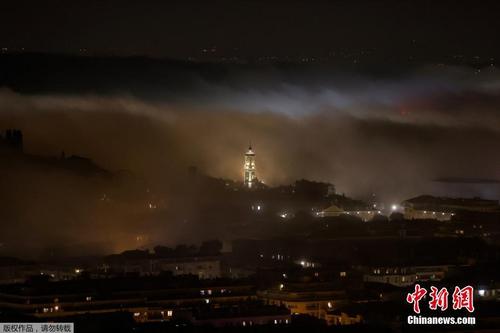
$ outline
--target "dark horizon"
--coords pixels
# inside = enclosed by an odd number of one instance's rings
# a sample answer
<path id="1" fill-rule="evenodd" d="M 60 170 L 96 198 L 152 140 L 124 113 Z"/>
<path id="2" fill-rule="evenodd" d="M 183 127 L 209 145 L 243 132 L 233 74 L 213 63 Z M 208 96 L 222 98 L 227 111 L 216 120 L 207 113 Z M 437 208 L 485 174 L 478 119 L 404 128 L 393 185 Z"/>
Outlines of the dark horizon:
<path id="1" fill-rule="evenodd" d="M 499 7 L 497 1 L 395 1 L 391 0 L 375 1 L 358 0 L 354 1 L 280 1 L 187 1 L 148 1 L 137 4 L 113 0 L 99 1 L 74 1 L 70 4 L 56 0 L 41 3 L 36 1 L 25 0 L 3 4 L 0 16 L 0 47 L 30 52 L 68 53 L 75 54 L 168 57 L 181 59 L 211 57 L 305 56 L 314 57 L 331 56 L 356 58 L 360 61 L 391 57 L 397 62 L 413 57 L 417 59 L 450 56 L 498 58 L 500 54 L 496 36 L 499 26 L 496 16 Z"/>

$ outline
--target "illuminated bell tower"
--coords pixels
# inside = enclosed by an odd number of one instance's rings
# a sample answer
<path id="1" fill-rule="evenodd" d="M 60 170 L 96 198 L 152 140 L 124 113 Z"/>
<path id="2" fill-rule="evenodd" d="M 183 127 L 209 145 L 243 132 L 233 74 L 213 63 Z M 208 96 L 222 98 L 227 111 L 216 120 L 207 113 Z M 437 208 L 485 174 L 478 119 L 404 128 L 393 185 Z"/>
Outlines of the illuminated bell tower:
<path id="1" fill-rule="evenodd" d="M 252 149 L 251 145 L 250 145 L 247 152 L 245 153 L 244 164 L 244 185 L 249 188 L 251 188 L 255 185 L 256 179 L 255 157 L 255 154 Z"/>

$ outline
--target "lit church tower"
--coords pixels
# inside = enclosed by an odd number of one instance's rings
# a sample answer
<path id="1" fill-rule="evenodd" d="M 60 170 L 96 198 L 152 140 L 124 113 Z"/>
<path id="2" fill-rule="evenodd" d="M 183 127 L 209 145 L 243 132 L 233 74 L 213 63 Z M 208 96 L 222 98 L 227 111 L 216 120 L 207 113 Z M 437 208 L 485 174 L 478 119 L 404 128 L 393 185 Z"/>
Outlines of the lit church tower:
<path id="1" fill-rule="evenodd" d="M 245 154 L 244 163 L 244 183 L 246 187 L 251 188 L 255 185 L 256 179 L 255 157 L 255 154 L 252 149 L 251 145 L 250 145 L 248 150 Z"/>

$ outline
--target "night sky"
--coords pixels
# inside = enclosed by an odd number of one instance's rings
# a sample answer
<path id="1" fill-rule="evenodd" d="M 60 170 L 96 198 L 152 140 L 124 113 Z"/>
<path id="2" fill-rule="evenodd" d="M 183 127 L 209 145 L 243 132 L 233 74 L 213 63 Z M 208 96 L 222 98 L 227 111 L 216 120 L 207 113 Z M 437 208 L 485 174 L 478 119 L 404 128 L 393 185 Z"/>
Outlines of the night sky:
<path id="1" fill-rule="evenodd" d="M 0 45 L 14 50 L 60 53 L 78 53 L 94 55 L 140 55 L 177 58 L 198 57 L 203 54 L 203 49 L 216 51 L 217 56 L 317 56 L 355 54 L 363 61 L 404 61 L 410 57 L 429 59 L 438 59 L 460 55 L 494 58 L 499 56 L 498 32 L 500 28 L 498 17 L 499 7 L 498 1 L 306 1 L 292 0 L 238 1 L 122 1 L 114 0 L 92 1 L 20 1 L 3 1 L 0 7 Z"/>

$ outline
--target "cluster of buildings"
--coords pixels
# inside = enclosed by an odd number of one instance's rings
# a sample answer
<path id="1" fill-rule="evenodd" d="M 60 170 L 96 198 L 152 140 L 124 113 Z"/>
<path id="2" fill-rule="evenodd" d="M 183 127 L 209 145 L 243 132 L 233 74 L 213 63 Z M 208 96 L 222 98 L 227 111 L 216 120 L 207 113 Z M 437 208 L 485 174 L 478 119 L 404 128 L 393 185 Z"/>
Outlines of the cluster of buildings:
<path id="1" fill-rule="evenodd" d="M 313 318 L 327 325 L 350 325 L 373 324 L 381 318 L 385 321 L 397 320 L 406 293 L 413 284 L 442 284 L 464 276 L 463 270 L 472 270 L 477 248 L 472 240 L 468 243 L 463 241 L 460 257 L 455 255 L 456 251 L 440 251 L 440 259 L 432 252 L 433 244 L 443 244 L 444 240 L 396 239 L 372 240 L 364 238 L 335 240 L 241 240 L 232 242 L 232 252 L 215 255 L 195 255 L 184 257 L 160 257 L 144 251 L 128 251 L 123 254 L 104 257 L 95 262 L 70 269 L 61 267 L 21 263 L 22 271 L 31 265 L 32 277 L 0 285 L 0 311 L 14 312 L 40 320 L 60 321 L 77 316 L 108 315 L 119 312 L 128 314 L 135 325 L 160 323 L 165 324 L 183 323 L 194 326 L 241 327 L 258 325 L 285 326 L 302 317 Z M 500 304 L 500 286 L 493 277 L 481 281 L 469 277 L 463 280 L 473 285 L 478 300 Z M 414 258 L 403 253 L 416 248 L 422 249 Z M 2 273 L 16 270 L 12 263 L 0 269 Z M 459 241 L 451 239 L 446 248 L 451 248 Z M 396 248 L 400 256 L 389 256 Z M 395 304 L 399 306 L 396 311 L 390 308 Z"/>
<path id="2" fill-rule="evenodd" d="M 149 275 L 141 271 L 143 275 L 115 274 L 111 276 L 97 275 L 87 278 L 78 275 L 67 280 L 43 281 L 30 280 L 23 283 L 0 285 L 0 311 L 13 311 L 41 320 L 64 321 L 67 317 L 111 314 L 119 312 L 129 314 L 135 323 L 185 323 L 196 326 L 237 327 L 260 325 L 290 325 L 297 316 L 305 316 L 321 320 L 327 325 L 358 325 L 368 322 L 374 307 L 384 307 L 394 299 L 399 300 L 414 283 L 438 283 L 450 276 L 450 272 L 457 269 L 454 265 L 385 266 L 339 267 L 314 265 L 275 266 L 259 277 L 259 267 L 254 270 L 253 278 L 229 278 L 225 272 L 217 272 L 223 276 L 208 278 L 196 274 L 195 267 L 203 269 L 194 262 L 178 261 L 177 264 L 192 265 L 184 272 L 191 272 L 195 274 L 164 275 L 166 274 Z M 476 296 L 481 300 L 497 301 L 500 296 L 500 285 L 481 286 L 477 285 Z M 281 276 L 267 281 L 264 274 L 274 274 L 279 272 Z M 173 274 L 177 271 L 175 266 L 162 266 Z M 129 267 L 136 267 L 137 263 L 129 263 Z M 137 272 L 137 268 L 127 272 Z"/>
<path id="3" fill-rule="evenodd" d="M 302 283 L 291 283 L 289 284 L 280 284 L 277 288 L 260 291 L 257 294 L 260 299 L 264 300 L 265 304 L 273 305 L 287 308 L 293 315 L 306 315 L 323 320 L 329 325 L 342 325 L 359 324 L 363 321 L 360 314 L 351 315 L 345 312 L 340 311 L 341 306 L 348 303 L 348 298 L 345 291 L 335 286 L 322 283 L 300 284 Z"/>
<path id="4" fill-rule="evenodd" d="M 72 265 L 67 263 L 44 263 L 40 264 L 31 262 L 21 262 L 0 264 L 0 285 L 4 284 L 23 283 L 30 277 L 38 276 L 45 277 L 53 281 L 64 281 L 76 279 L 82 276 L 89 276 L 93 278 L 97 278 L 115 276 L 158 276 L 168 271 L 173 276 L 182 276 L 187 275 L 196 276 L 199 280 L 210 279 L 214 279 L 222 277 L 221 258 L 214 256 L 192 256 L 194 257 L 168 258 L 111 258 L 100 261 L 91 266 L 88 263 L 82 264 L 77 263 Z"/>
<path id="5" fill-rule="evenodd" d="M 478 198 L 458 198 L 436 197 L 428 195 L 424 195 L 406 200 L 401 204 L 404 210 L 404 215 L 406 219 L 433 219 L 441 221 L 449 221 L 456 213 L 461 212 L 490 213 L 496 213 L 500 212 L 500 208 L 498 200 L 490 200 Z"/>
<path id="6" fill-rule="evenodd" d="M 363 281 L 368 282 L 387 284 L 399 287 L 411 286 L 414 284 L 419 282 L 440 281 L 445 278 L 446 274 L 452 266 L 446 265 L 434 265 L 432 266 L 421 266 L 399 267 L 375 267 L 363 275 Z"/>
<path id="7" fill-rule="evenodd" d="M 177 319 L 195 321 L 199 319 L 206 322 L 208 318 L 201 318 L 196 315 L 200 310 L 213 308 L 211 304 L 217 304 L 219 309 L 224 308 L 229 310 L 233 305 L 246 304 L 247 308 L 251 307 L 251 299 L 255 300 L 254 293 L 254 286 L 245 282 L 216 279 L 204 281 L 187 277 L 175 279 L 165 277 L 122 277 L 103 279 L 75 279 L 44 284 L 10 285 L 2 287 L 0 294 L 0 307 L 5 310 L 12 310 L 39 318 L 58 318 L 77 315 L 110 313 L 127 311 L 138 322 L 167 321 Z M 250 314 L 240 313 L 242 318 L 249 323 L 253 320 L 257 323 L 267 320 L 272 321 L 278 318 L 290 319 L 289 315 L 285 316 L 271 308 L 271 311 Z M 227 314 L 220 313 L 219 320 L 225 318 Z"/>
<path id="8" fill-rule="evenodd" d="M 401 209 L 392 209 L 390 213 L 401 210 L 405 219 L 410 220 L 426 220 L 449 221 L 456 215 L 463 212 L 474 213 L 500 213 L 500 206 L 498 200 L 491 200 L 479 198 L 458 198 L 436 197 L 428 195 L 423 195 L 403 201 L 400 205 Z M 344 209 L 336 205 L 332 205 L 315 213 L 317 217 L 326 217 L 355 216 L 366 222 L 371 220 L 378 215 L 386 215 L 386 212 L 378 209 L 371 209 L 367 208 L 354 210 Z"/>
<path id="9" fill-rule="evenodd" d="M 327 208 L 316 213 L 316 217 L 331 217 L 348 216 L 352 216 L 357 217 L 366 222 L 371 220 L 378 215 L 382 215 L 382 211 L 378 210 L 365 209 L 357 210 L 345 210 L 340 208 L 336 205 L 332 205 Z"/>
<path id="10" fill-rule="evenodd" d="M 311 285 L 307 284 L 285 285 L 281 284 L 276 288 L 257 290 L 255 282 L 242 280 L 220 279 L 203 280 L 178 278 L 174 280 L 158 277 L 97 279 L 89 280 L 76 279 L 56 282 L 39 286 L 19 284 L 0 287 L 0 309 L 7 311 L 14 311 L 40 319 L 61 320 L 65 317 L 120 312 L 128 312 L 137 323 L 154 322 L 183 321 L 194 325 L 229 326 L 278 325 L 290 325 L 293 315 L 306 315 L 324 320 L 330 325 L 360 324 L 363 317 L 359 314 L 348 314 L 339 310 L 339 306 L 343 305 L 348 299 L 345 292 L 336 287 L 321 284 Z"/>
<path id="11" fill-rule="evenodd" d="M 134 274 L 140 276 L 157 276 L 164 272 L 170 272 L 174 276 L 189 275 L 196 276 L 199 280 L 208 279 L 214 279 L 222 277 L 221 268 L 221 261 L 219 257 L 206 256 L 196 257 L 168 258 L 150 258 L 126 259 L 110 260 L 98 266 L 98 273 L 106 275 L 112 274 L 115 275 L 129 275 Z"/>
<path id="12" fill-rule="evenodd" d="M 458 198 L 436 197 L 428 195 L 423 195 L 403 201 L 399 206 L 393 205 L 402 209 L 394 208 L 387 212 L 373 206 L 366 205 L 357 209 L 347 208 L 341 207 L 337 204 L 333 204 L 323 209 L 315 210 L 315 217 L 327 217 L 354 216 L 366 222 L 371 220 L 378 215 L 387 215 L 396 211 L 403 213 L 405 219 L 410 220 L 426 220 L 449 221 L 458 213 L 463 212 L 490 213 L 500 213 L 500 206 L 498 200 L 490 200 L 478 198 Z M 250 145 L 244 156 L 243 177 L 244 186 L 250 189 L 255 188 L 259 181 L 256 175 L 256 170 L 255 153 Z M 287 214 L 281 214 L 284 219 Z"/>

